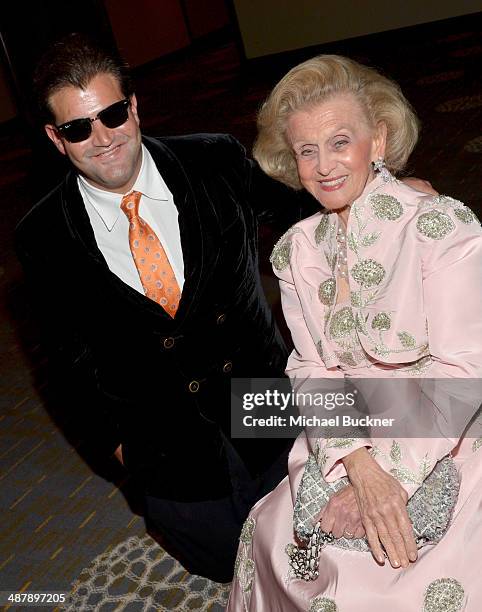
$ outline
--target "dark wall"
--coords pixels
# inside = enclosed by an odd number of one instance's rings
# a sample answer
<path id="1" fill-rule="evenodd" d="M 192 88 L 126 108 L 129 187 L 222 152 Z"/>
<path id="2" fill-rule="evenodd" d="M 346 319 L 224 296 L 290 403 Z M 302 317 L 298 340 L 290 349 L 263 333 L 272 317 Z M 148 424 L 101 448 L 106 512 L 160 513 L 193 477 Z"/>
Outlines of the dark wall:
<path id="1" fill-rule="evenodd" d="M 2 3 L 0 10 L 0 23 L 3 51 L 0 61 L 0 92 L 2 96 L 0 107 L 0 123 L 13 117 L 17 113 L 30 120 L 31 114 L 30 84 L 32 67 L 42 50 L 53 40 L 64 34 L 75 31 L 87 32 L 105 44 L 116 45 L 127 60 L 133 66 L 138 66 L 188 46 L 194 41 L 226 26 L 230 21 L 224 0 L 122 0 L 38 0 L 23 2 L 9 1 Z"/>

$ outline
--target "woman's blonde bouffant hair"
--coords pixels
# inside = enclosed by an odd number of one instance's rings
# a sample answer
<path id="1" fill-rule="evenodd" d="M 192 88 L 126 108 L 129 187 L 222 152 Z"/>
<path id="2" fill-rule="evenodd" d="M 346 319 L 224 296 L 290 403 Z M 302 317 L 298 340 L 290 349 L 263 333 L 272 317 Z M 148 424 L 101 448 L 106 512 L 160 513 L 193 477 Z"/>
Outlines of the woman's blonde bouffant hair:
<path id="1" fill-rule="evenodd" d="M 258 134 L 253 153 L 261 168 L 270 176 L 296 189 L 301 189 L 294 154 L 286 136 L 287 122 L 290 114 L 298 110 L 311 107 L 339 94 L 352 94 L 360 103 L 370 125 L 374 128 L 380 121 L 387 125 L 387 139 L 384 159 L 387 167 L 392 173 L 396 174 L 402 171 L 418 139 L 419 126 L 417 117 L 396 83 L 383 76 L 375 70 L 344 57 L 335 55 L 321 55 L 302 63 L 290 70 L 275 87 L 263 105 L 258 115 Z"/>

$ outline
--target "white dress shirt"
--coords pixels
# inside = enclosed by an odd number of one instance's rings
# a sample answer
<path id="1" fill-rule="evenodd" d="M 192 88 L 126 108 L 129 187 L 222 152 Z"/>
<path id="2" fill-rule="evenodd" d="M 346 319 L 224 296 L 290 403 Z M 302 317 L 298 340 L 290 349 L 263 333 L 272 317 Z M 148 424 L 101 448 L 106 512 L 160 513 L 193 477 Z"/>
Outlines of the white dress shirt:
<path id="1" fill-rule="evenodd" d="M 97 245 L 104 257 L 110 270 L 131 287 L 144 294 L 144 291 L 131 252 L 128 239 L 129 225 L 127 217 L 120 208 L 123 195 L 96 188 L 79 175 L 78 184 L 94 233 Z M 184 266 L 177 209 L 174 203 L 173 197 L 161 176 L 148 150 L 142 144 L 142 162 L 139 174 L 131 190 L 142 192 L 139 208 L 139 214 L 152 228 L 161 242 L 168 257 L 181 291 L 184 283 Z"/>

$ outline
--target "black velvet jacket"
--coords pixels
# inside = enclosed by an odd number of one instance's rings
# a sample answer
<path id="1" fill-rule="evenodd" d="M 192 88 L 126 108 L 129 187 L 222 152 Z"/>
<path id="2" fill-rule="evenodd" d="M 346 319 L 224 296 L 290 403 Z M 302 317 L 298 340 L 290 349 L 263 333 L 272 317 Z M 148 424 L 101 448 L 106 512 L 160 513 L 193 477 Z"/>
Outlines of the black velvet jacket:
<path id="1" fill-rule="evenodd" d="M 126 467 L 141 481 L 146 492 L 153 496 L 187 501 L 221 497 L 229 492 L 221 431 L 230 437 L 230 376 L 281 376 L 286 362 L 286 351 L 264 297 L 258 270 L 257 247 L 257 222 L 260 217 L 267 221 L 276 218 L 286 227 L 300 217 L 300 197 L 267 178 L 252 161 L 246 159 L 244 149 L 230 135 L 200 135 L 159 139 L 143 139 L 172 194 L 178 210 L 186 281 L 176 319 L 171 319 L 160 306 L 131 288 L 110 271 L 97 245 L 73 172 L 58 187 L 35 206 L 17 227 L 17 250 L 31 283 L 46 329 L 52 383 L 63 382 L 65 409 L 85 424 L 95 444 L 109 454 L 122 442 Z M 236 445 L 252 474 L 266 468 L 280 449 L 262 440 Z"/>

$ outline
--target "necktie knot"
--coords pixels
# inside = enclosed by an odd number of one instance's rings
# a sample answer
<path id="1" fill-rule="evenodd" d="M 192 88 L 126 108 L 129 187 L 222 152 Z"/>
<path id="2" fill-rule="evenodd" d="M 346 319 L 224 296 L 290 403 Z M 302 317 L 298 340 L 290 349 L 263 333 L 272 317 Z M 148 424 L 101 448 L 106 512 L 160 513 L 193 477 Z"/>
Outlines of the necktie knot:
<path id="1" fill-rule="evenodd" d="M 121 209 L 126 215 L 130 221 L 134 218 L 138 216 L 139 205 L 142 194 L 137 191 L 133 191 L 123 197 L 121 203 Z"/>

